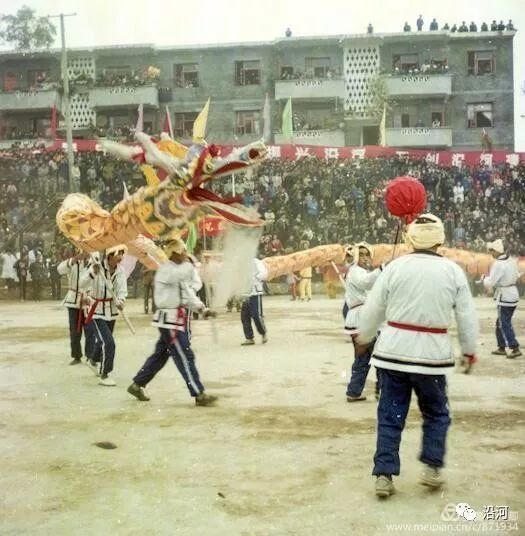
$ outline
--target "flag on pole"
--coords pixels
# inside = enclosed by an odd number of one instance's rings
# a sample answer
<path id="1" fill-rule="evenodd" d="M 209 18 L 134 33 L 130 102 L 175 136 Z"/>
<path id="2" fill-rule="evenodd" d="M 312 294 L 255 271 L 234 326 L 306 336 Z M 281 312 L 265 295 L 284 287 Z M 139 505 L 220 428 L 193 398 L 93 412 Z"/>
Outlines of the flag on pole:
<path id="1" fill-rule="evenodd" d="M 379 134 L 379 145 L 383 147 L 386 146 L 386 104 L 384 104 L 381 122 L 380 121 Z"/>
<path id="2" fill-rule="evenodd" d="M 201 143 L 204 141 L 209 109 L 210 102 L 210 98 L 208 98 L 207 102 L 195 120 L 193 126 L 193 143 Z"/>
<path id="3" fill-rule="evenodd" d="M 265 101 L 263 109 L 263 142 L 267 143 L 270 141 L 271 133 L 270 109 L 269 96 L 267 92 L 266 94 Z"/>
<path id="4" fill-rule="evenodd" d="M 56 104 L 54 104 L 52 108 L 51 117 L 50 129 L 50 133 L 51 139 L 55 140 L 57 136 L 56 137 L 57 129 L 57 111 Z"/>
<path id="5" fill-rule="evenodd" d="M 136 127 L 136 132 L 143 132 L 143 125 L 144 121 L 143 110 L 143 104 L 141 103 L 138 108 L 138 117 Z"/>
<path id="6" fill-rule="evenodd" d="M 195 222 L 190 221 L 189 223 L 188 221 L 188 232 L 186 240 L 186 245 L 187 251 L 191 254 L 193 254 L 197 241 L 197 232 Z"/>
<path id="7" fill-rule="evenodd" d="M 171 117 L 168 105 L 166 105 L 166 113 L 165 120 L 162 132 L 165 132 L 169 134 L 170 138 L 174 139 L 173 138 L 173 129 L 171 119 Z"/>
<path id="8" fill-rule="evenodd" d="M 293 128 L 292 109 L 292 105 L 291 98 L 289 98 L 283 110 L 282 117 L 282 130 L 283 138 L 288 141 L 292 141 L 293 135 Z"/>

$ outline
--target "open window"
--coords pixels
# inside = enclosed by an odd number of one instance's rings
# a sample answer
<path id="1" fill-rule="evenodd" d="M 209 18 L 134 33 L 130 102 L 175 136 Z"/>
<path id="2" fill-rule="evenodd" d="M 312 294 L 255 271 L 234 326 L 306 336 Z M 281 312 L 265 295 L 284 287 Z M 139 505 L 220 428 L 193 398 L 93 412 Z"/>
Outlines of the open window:
<path id="1" fill-rule="evenodd" d="M 495 73 L 495 53 L 491 50 L 486 51 L 468 51 L 468 75 L 482 75 Z"/>
<path id="2" fill-rule="evenodd" d="M 392 65 L 393 69 L 403 72 L 407 72 L 411 70 L 419 69 L 419 58 L 418 54 L 404 54 L 400 55 L 396 54 L 392 56 Z"/>
<path id="3" fill-rule="evenodd" d="M 174 131 L 175 137 L 180 138 L 186 138 L 184 139 L 192 138 L 193 132 L 193 124 L 198 115 L 198 112 L 186 112 L 184 113 L 175 113 L 174 118 Z"/>
<path id="4" fill-rule="evenodd" d="M 252 111 L 240 111 L 236 112 L 236 127 L 235 131 L 237 135 L 243 135 L 248 134 L 261 135 L 261 113 L 257 110 Z"/>
<path id="5" fill-rule="evenodd" d="M 493 103 L 476 103 L 476 104 L 467 104 L 467 116 L 468 128 L 475 128 L 492 127 L 494 126 L 493 107 Z"/>
<path id="6" fill-rule="evenodd" d="M 194 63 L 187 63 L 183 64 L 174 64 L 174 80 L 176 87 L 183 88 L 190 88 L 199 87 L 199 79 L 198 64 Z"/>
<path id="7" fill-rule="evenodd" d="M 261 77 L 260 70 L 260 60 L 253 60 L 249 61 L 235 61 L 235 84 L 240 86 L 253 85 L 259 85 Z"/>
<path id="8" fill-rule="evenodd" d="M 326 78 L 330 70 L 330 57 L 306 57 L 305 60 L 305 72 L 307 76 L 315 78 Z"/>

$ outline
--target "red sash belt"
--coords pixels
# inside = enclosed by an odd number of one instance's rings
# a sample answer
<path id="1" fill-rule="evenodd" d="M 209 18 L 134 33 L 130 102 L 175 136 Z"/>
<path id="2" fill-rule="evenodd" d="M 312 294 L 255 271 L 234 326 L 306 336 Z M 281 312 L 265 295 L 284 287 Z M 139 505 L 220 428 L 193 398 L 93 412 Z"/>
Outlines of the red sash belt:
<path id="1" fill-rule="evenodd" d="M 435 328 L 402 323 L 392 321 L 388 321 L 387 324 L 392 327 L 399 329 L 410 331 L 430 333 L 437 334 L 444 334 L 448 332 L 448 328 Z"/>
<path id="2" fill-rule="evenodd" d="M 89 310 L 87 318 L 86 318 L 84 323 L 87 324 L 91 321 L 95 313 L 97 307 L 99 303 L 107 303 L 112 301 L 112 298 L 107 298 L 103 299 L 95 299 L 94 303 L 91 306 Z"/>

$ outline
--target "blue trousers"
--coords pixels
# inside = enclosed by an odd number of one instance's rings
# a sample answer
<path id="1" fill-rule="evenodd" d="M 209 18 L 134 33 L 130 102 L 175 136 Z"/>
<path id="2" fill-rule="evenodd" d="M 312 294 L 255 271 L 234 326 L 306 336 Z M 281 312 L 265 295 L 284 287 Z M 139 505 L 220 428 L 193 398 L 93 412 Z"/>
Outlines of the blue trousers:
<path id="1" fill-rule="evenodd" d="M 368 373 L 370 369 L 370 361 L 375 343 L 375 339 L 368 345 L 364 353 L 358 356 L 357 352 L 354 337 L 353 339 L 355 355 L 351 371 L 351 376 L 346 392 L 347 396 L 357 397 L 361 395 L 364 389 Z"/>
<path id="2" fill-rule="evenodd" d="M 109 321 L 102 319 L 93 319 L 92 322 L 97 337 L 94 361 L 100 361 L 100 373 L 102 377 L 108 374 L 113 370 L 116 346 L 113 334 L 115 324 L 115 320 Z"/>
<path id="3" fill-rule="evenodd" d="M 82 315 L 82 309 L 67 308 L 68 312 L 71 353 L 71 355 L 75 359 L 79 359 L 83 356 L 81 344 L 82 330 L 84 333 L 84 355 L 88 358 L 93 358 L 95 353 L 96 339 L 95 330 L 92 323 L 84 325 L 80 322 L 81 329 L 78 332 L 79 319 L 79 315 Z"/>
<path id="4" fill-rule="evenodd" d="M 187 331 L 181 331 L 159 328 L 160 336 L 156 344 L 154 352 L 146 361 L 132 381 L 142 387 L 146 386 L 164 366 L 171 355 L 177 368 L 185 381 L 191 396 L 195 397 L 200 394 L 205 390 L 199 376 L 195 361 L 195 356 L 191 348 L 188 333 Z"/>
<path id="5" fill-rule="evenodd" d="M 508 347 L 512 349 L 519 347 L 512 324 L 512 317 L 517 307 L 498 306 L 498 315 L 496 323 L 496 333 L 497 343 L 499 348 L 504 348 Z"/>
<path id="6" fill-rule="evenodd" d="M 381 393 L 377 412 L 378 418 L 376 452 L 374 458 L 374 464 L 373 475 L 399 475 L 400 469 L 399 449 L 401 437 L 410 403 L 412 390 L 415 392 L 423 419 L 422 429 L 423 433 L 421 452 L 419 458 L 421 462 L 436 467 L 444 466 L 445 447 L 447 431 L 451 422 L 446 391 L 447 384 L 445 375 L 427 375 L 395 371 L 378 368 L 381 385 Z"/>
<path id="7" fill-rule="evenodd" d="M 244 334 L 246 339 L 254 339 L 254 332 L 252 326 L 252 319 L 257 330 L 260 335 L 265 335 L 267 330 L 264 321 L 263 314 L 262 295 L 254 295 L 249 297 L 242 303 L 241 312 L 241 318 Z"/>

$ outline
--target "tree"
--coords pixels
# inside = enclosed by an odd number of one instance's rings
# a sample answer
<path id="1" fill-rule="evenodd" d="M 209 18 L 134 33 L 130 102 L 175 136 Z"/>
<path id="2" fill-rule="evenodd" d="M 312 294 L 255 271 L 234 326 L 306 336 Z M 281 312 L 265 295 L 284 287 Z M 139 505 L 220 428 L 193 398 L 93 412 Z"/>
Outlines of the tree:
<path id="1" fill-rule="evenodd" d="M 22 6 L 15 15 L 2 15 L 0 19 L 0 39 L 6 43 L 13 44 L 17 50 L 26 51 L 41 48 L 49 48 L 54 42 L 56 34 L 56 28 L 47 17 L 37 17 L 35 11 L 27 6 Z"/>

